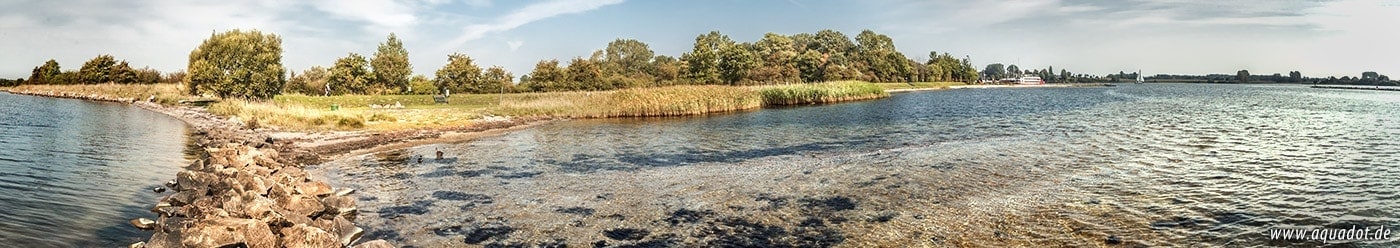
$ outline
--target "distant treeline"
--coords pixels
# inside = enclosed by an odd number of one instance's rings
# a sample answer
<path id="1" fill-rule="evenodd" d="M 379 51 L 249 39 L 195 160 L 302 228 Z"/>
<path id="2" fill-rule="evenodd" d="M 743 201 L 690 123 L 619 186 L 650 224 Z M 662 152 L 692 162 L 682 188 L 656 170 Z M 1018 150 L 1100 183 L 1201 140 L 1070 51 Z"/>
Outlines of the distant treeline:
<path id="1" fill-rule="evenodd" d="M 158 70 L 147 67 L 139 68 L 134 68 L 125 60 L 118 61 L 114 56 L 102 54 L 86 62 L 77 70 L 63 70 L 58 62 L 51 59 L 33 69 L 30 77 L 11 80 L 7 79 L 0 79 L 0 86 L 13 86 L 23 84 L 94 84 L 111 83 L 134 84 L 177 83 L 183 81 L 183 72 L 167 73 L 162 73 Z"/>
<path id="2" fill-rule="evenodd" d="M 1321 84 L 1362 85 L 1400 85 L 1400 82 L 1392 80 L 1387 76 L 1374 72 L 1364 72 L 1358 77 L 1344 76 L 1339 78 L 1334 76 L 1324 78 L 1318 77 L 1303 77 L 1299 71 L 1290 71 L 1287 76 L 1280 73 L 1274 73 L 1270 75 L 1253 75 L 1247 70 L 1240 70 L 1233 75 L 1225 74 L 1191 75 L 1182 75 L 1160 74 L 1148 77 L 1148 81 L 1165 82 L 1188 82 L 1211 83 L 1288 83 Z"/>

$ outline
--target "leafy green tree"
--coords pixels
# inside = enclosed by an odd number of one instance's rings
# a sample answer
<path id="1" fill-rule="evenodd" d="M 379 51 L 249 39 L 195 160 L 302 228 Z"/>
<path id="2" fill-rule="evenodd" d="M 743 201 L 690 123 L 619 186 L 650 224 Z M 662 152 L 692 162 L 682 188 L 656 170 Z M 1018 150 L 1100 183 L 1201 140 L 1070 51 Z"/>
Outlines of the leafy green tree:
<path id="1" fill-rule="evenodd" d="M 732 85 L 738 85 L 747 77 L 751 70 L 759 64 L 757 58 L 750 50 L 751 45 L 747 43 L 739 44 L 731 44 L 721 47 L 720 58 L 718 65 L 721 78 L 726 83 Z"/>
<path id="2" fill-rule="evenodd" d="M 650 63 L 655 54 L 647 44 L 633 39 L 617 39 L 606 46 L 604 59 L 605 67 L 610 75 L 624 75 L 634 77 L 644 74 L 650 70 Z"/>
<path id="3" fill-rule="evenodd" d="M 796 64 L 799 71 L 800 78 L 805 82 L 813 83 L 824 81 L 826 77 L 825 72 L 825 68 L 827 57 L 816 50 L 806 50 L 796 58 Z"/>
<path id="4" fill-rule="evenodd" d="M 473 59 L 464 54 L 459 53 L 449 54 L 449 62 L 437 71 L 435 75 L 434 83 L 440 92 L 444 90 L 449 92 L 470 93 L 477 93 L 489 90 L 480 88 L 482 69 L 474 63 Z"/>
<path id="5" fill-rule="evenodd" d="M 540 91 L 553 91 L 564 90 L 563 84 L 566 79 L 565 70 L 559 66 L 559 60 L 550 59 L 537 62 L 533 71 L 529 75 L 528 80 L 522 80 L 522 87 L 526 90 L 539 92 Z"/>
<path id="6" fill-rule="evenodd" d="M 413 94 L 420 95 L 430 95 L 438 93 L 434 84 L 432 80 L 423 75 L 415 75 L 409 79 L 411 91 L 409 91 Z"/>
<path id="7" fill-rule="evenodd" d="M 110 69 L 108 78 L 108 82 L 123 84 L 132 84 L 138 82 L 136 71 L 125 61 L 121 61 Z"/>
<path id="8" fill-rule="evenodd" d="M 487 69 L 482 75 L 483 89 L 487 93 L 496 92 L 501 93 L 514 91 L 513 75 L 500 66 L 494 66 Z"/>
<path id="9" fill-rule="evenodd" d="M 282 64 L 282 50 L 280 37 L 270 33 L 265 34 L 256 30 L 245 31 L 234 30 L 212 35 L 190 53 L 187 86 L 196 93 L 210 93 L 223 98 L 268 99 L 280 93 L 285 83 L 285 70 Z"/>
<path id="10" fill-rule="evenodd" d="M 669 85 L 676 84 L 679 79 L 684 66 L 680 61 L 673 57 L 664 55 L 657 55 L 652 60 L 651 71 L 647 73 L 655 77 L 656 85 Z"/>
<path id="11" fill-rule="evenodd" d="M 1236 81 L 1240 83 L 1248 83 L 1249 81 L 1250 73 L 1246 70 L 1240 70 L 1239 72 L 1238 70 L 1236 77 Z"/>
<path id="12" fill-rule="evenodd" d="M 327 81 L 332 95 L 363 94 L 377 93 L 372 91 L 383 90 L 371 84 L 376 76 L 368 69 L 369 63 L 366 58 L 358 54 L 352 52 L 345 57 L 339 58 L 329 70 Z"/>
<path id="13" fill-rule="evenodd" d="M 864 66 L 865 73 L 870 81 L 883 82 L 890 82 L 907 81 L 914 70 L 904 55 L 896 50 L 892 39 L 885 35 L 876 33 L 870 30 L 864 30 L 855 38 L 859 43 L 856 49 L 856 54 Z"/>
<path id="14" fill-rule="evenodd" d="M 1006 70 L 1009 75 L 1013 77 L 1017 77 L 1021 76 L 1023 72 L 1022 71 L 1017 65 L 1012 64 L 1006 67 Z"/>
<path id="15" fill-rule="evenodd" d="M 1003 64 L 999 63 L 994 63 L 986 66 L 987 67 L 983 70 L 983 74 L 993 79 L 997 79 L 1002 78 L 1006 75 L 1006 71 Z"/>
<path id="16" fill-rule="evenodd" d="M 572 83 L 565 87 L 565 90 L 611 90 L 611 85 L 605 84 L 603 80 L 604 78 L 602 67 L 598 61 L 590 59 L 584 59 L 580 57 L 575 57 L 570 63 L 566 69 L 567 81 Z"/>
<path id="17" fill-rule="evenodd" d="M 160 82 L 162 78 L 162 73 L 158 70 L 148 67 L 143 67 L 143 68 L 134 70 L 135 83 L 146 84 L 155 84 Z"/>
<path id="18" fill-rule="evenodd" d="M 330 91 L 327 88 L 330 76 L 329 72 L 325 67 L 317 66 L 313 66 L 298 74 L 293 73 L 290 78 L 283 93 L 296 93 L 308 95 L 329 95 Z"/>
<path id="19" fill-rule="evenodd" d="M 1290 81 L 1291 82 L 1302 82 L 1302 77 L 1300 72 L 1298 71 L 1290 71 L 1289 75 Z"/>
<path id="20" fill-rule="evenodd" d="M 96 57 L 84 63 L 79 72 L 79 76 L 82 83 L 87 84 L 94 84 L 111 82 L 112 80 L 113 69 L 117 64 L 117 62 L 113 56 L 104 54 Z"/>
<path id="21" fill-rule="evenodd" d="M 783 35 L 772 33 L 766 33 L 763 38 L 753 45 L 754 51 L 754 55 L 758 57 L 761 65 L 753 71 L 750 77 L 751 80 L 768 83 L 791 82 L 800 80 L 796 60 L 799 54 L 794 43 L 793 39 Z"/>
<path id="22" fill-rule="evenodd" d="M 30 84 L 53 84 L 66 83 L 55 80 L 62 71 L 59 64 L 55 60 L 51 59 L 40 66 L 35 67 L 27 81 Z"/>
<path id="23" fill-rule="evenodd" d="M 409 61 L 408 53 L 401 42 L 394 33 L 390 33 L 385 43 L 380 43 L 376 52 L 370 64 L 373 70 L 375 77 L 375 84 L 385 89 L 389 89 L 393 92 L 407 92 L 409 87 L 409 76 L 412 72 L 412 67 Z"/>
<path id="24" fill-rule="evenodd" d="M 727 35 L 724 35 L 717 31 L 712 31 L 708 33 L 700 35 L 696 39 L 692 52 L 683 54 L 681 60 L 686 61 L 688 68 L 685 77 L 699 84 L 715 84 L 721 82 L 719 65 L 721 49 L 734 43 Z"/>

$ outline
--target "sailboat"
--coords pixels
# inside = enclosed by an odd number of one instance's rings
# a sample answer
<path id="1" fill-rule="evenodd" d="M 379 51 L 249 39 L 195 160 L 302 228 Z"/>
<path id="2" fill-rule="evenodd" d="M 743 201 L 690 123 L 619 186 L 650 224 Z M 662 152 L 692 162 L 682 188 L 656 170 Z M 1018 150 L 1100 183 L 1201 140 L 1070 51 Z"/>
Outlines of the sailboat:
<path id="1" fill-rule="evenodd" d="M 1142 73 L 1141 70 L 1139 70 L 1136 78 L 1135 84 L 1140 84 L 1144 83 L 1144 78 Z"/>

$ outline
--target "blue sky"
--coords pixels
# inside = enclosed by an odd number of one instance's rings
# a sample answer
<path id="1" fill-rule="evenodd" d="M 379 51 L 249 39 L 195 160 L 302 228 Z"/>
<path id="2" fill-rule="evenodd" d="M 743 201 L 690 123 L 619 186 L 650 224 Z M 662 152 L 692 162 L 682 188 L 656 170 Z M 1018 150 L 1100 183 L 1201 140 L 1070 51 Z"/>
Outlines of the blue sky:
<path id="1" fill-rule="evenodd" d="M 716 29 L 738 41 L 755 41 L 766 32 L 786 34 L 832 29 L 853 36 L 866 28 L 893 37 L 897 48 L 913 59 L 923 60 L 931 50 L 971 57 L 976 66 L 1000 62 L 1031 69 L 1052 66 L 1080 73 L 1103 74 L 1140 69 L 1149 74 L 1165 73 L 1182 74 L 1231 73 L 1242 68 L 1263 75 L 1300 69 L 1306 76 L 1358 75 L 1365 70 L 1400 76 L 1400 0 L 1343 0 L 1321 1 L 1226 0 L 1206 1 L 1166 0 L 1084 1 L 1078 0 L 956 1 L 874 0 L 869 1 L 735 0 L 692 1 L 585 0 L 505 1 L 479 0 L 235 1 L 171 0 L 130 1 L 116 0 L 36 1 L 0 2 L 0 53 L 0 78 L 26 77 L 34 66 L 55 58 L 67 69 L 77 69 L 83 62 L 105 52 L 138 65 L 169 71 L 184 69 L 190 51 L 213 32 L 237 28 L 269 31 L 283 36 L 284 65 L 297 72 L 315 65 L 325 66 L 353 51 L 369 57 L 390 32 L 397 33 L 407 46 L 416 73 L 431 76 L 453 51 L 468 54 L 482 66 L 502 65 L 517 77 L 527 73 L 539 59 L 568 59 L 589 54 L 617 38 L 633 38 L 649 44 L 659 54 L 675 56 L 690 50 L 695 36 Z"/>

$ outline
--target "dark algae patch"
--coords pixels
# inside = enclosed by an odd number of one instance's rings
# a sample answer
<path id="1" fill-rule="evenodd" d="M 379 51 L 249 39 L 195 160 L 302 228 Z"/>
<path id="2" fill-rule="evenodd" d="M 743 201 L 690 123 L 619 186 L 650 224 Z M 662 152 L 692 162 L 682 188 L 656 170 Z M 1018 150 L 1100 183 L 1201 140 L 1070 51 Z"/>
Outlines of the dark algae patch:
<path id="1" fill-rule="evenodd" d="M 594 214 L 595 210 L 591 208 L 579 207 L 572 207 L 568 208 L 564 208 L 556 209 L 556 212 L 566 214 L 572 214 L 584 216 L 590 216 Z"/>
<path id="2" fill-rule="evenodd" d="M 403 215 L 422 215 L 428 213 L 428 207 L 433 205 L 433 201 L 415 201 L 412 205 L 396 206 L 383 208 L 378 211 L 379 216 L 382 218 L 390 219 L 399 217 Z"/>
<path id="3" fill-rule="evenodd" d="M 673 226 L 682 224 L 683 223 L 687 223 L 691 224 L 699 222 L 701 219 L 715 214 L 714 212 L 709 210 L 698 211 L 683 208 L 672 212 L 669 217 L 664 220 Z"/>
<path id="4" fill-rule="evenodd" d="M 650 232 L 646 230 L 642 229 L 628 228 L 617 228 L 615 229 L 610 229 L 603 232 L 604 236 L 614 240 L 640 240 L 646 237 Z"/>
<path id="5" fill-rule="evenodd" d="M 478 244 L 491 239 L 503 240 L 508 238 L 509 234 L 515 231 L 515 228 L 497 223 L 490 223 L 463 232 L 464 236 L 464 242 L 468 244 Z"/>
<path id="6" fill-rule="evenodd" d="M 431 194 L 435 198 L 443 200 L 466 201 L 471 201 L 487 203 L 491 203 L 492 199 L 491 197 L 483 194 L 473 194 L 456 191 L 436 191 Z"/>
<path id="7" fill-rule="evenodd" d="M 803 199 L 802 201 L 806 207 L 819 210 L 828 211 L 835 211 L 852 210 L 857 207 L 857 202 L 848 197 L 840 196 L 832 196 L 834 197 L 818 198 L 813 198 Z"/>

